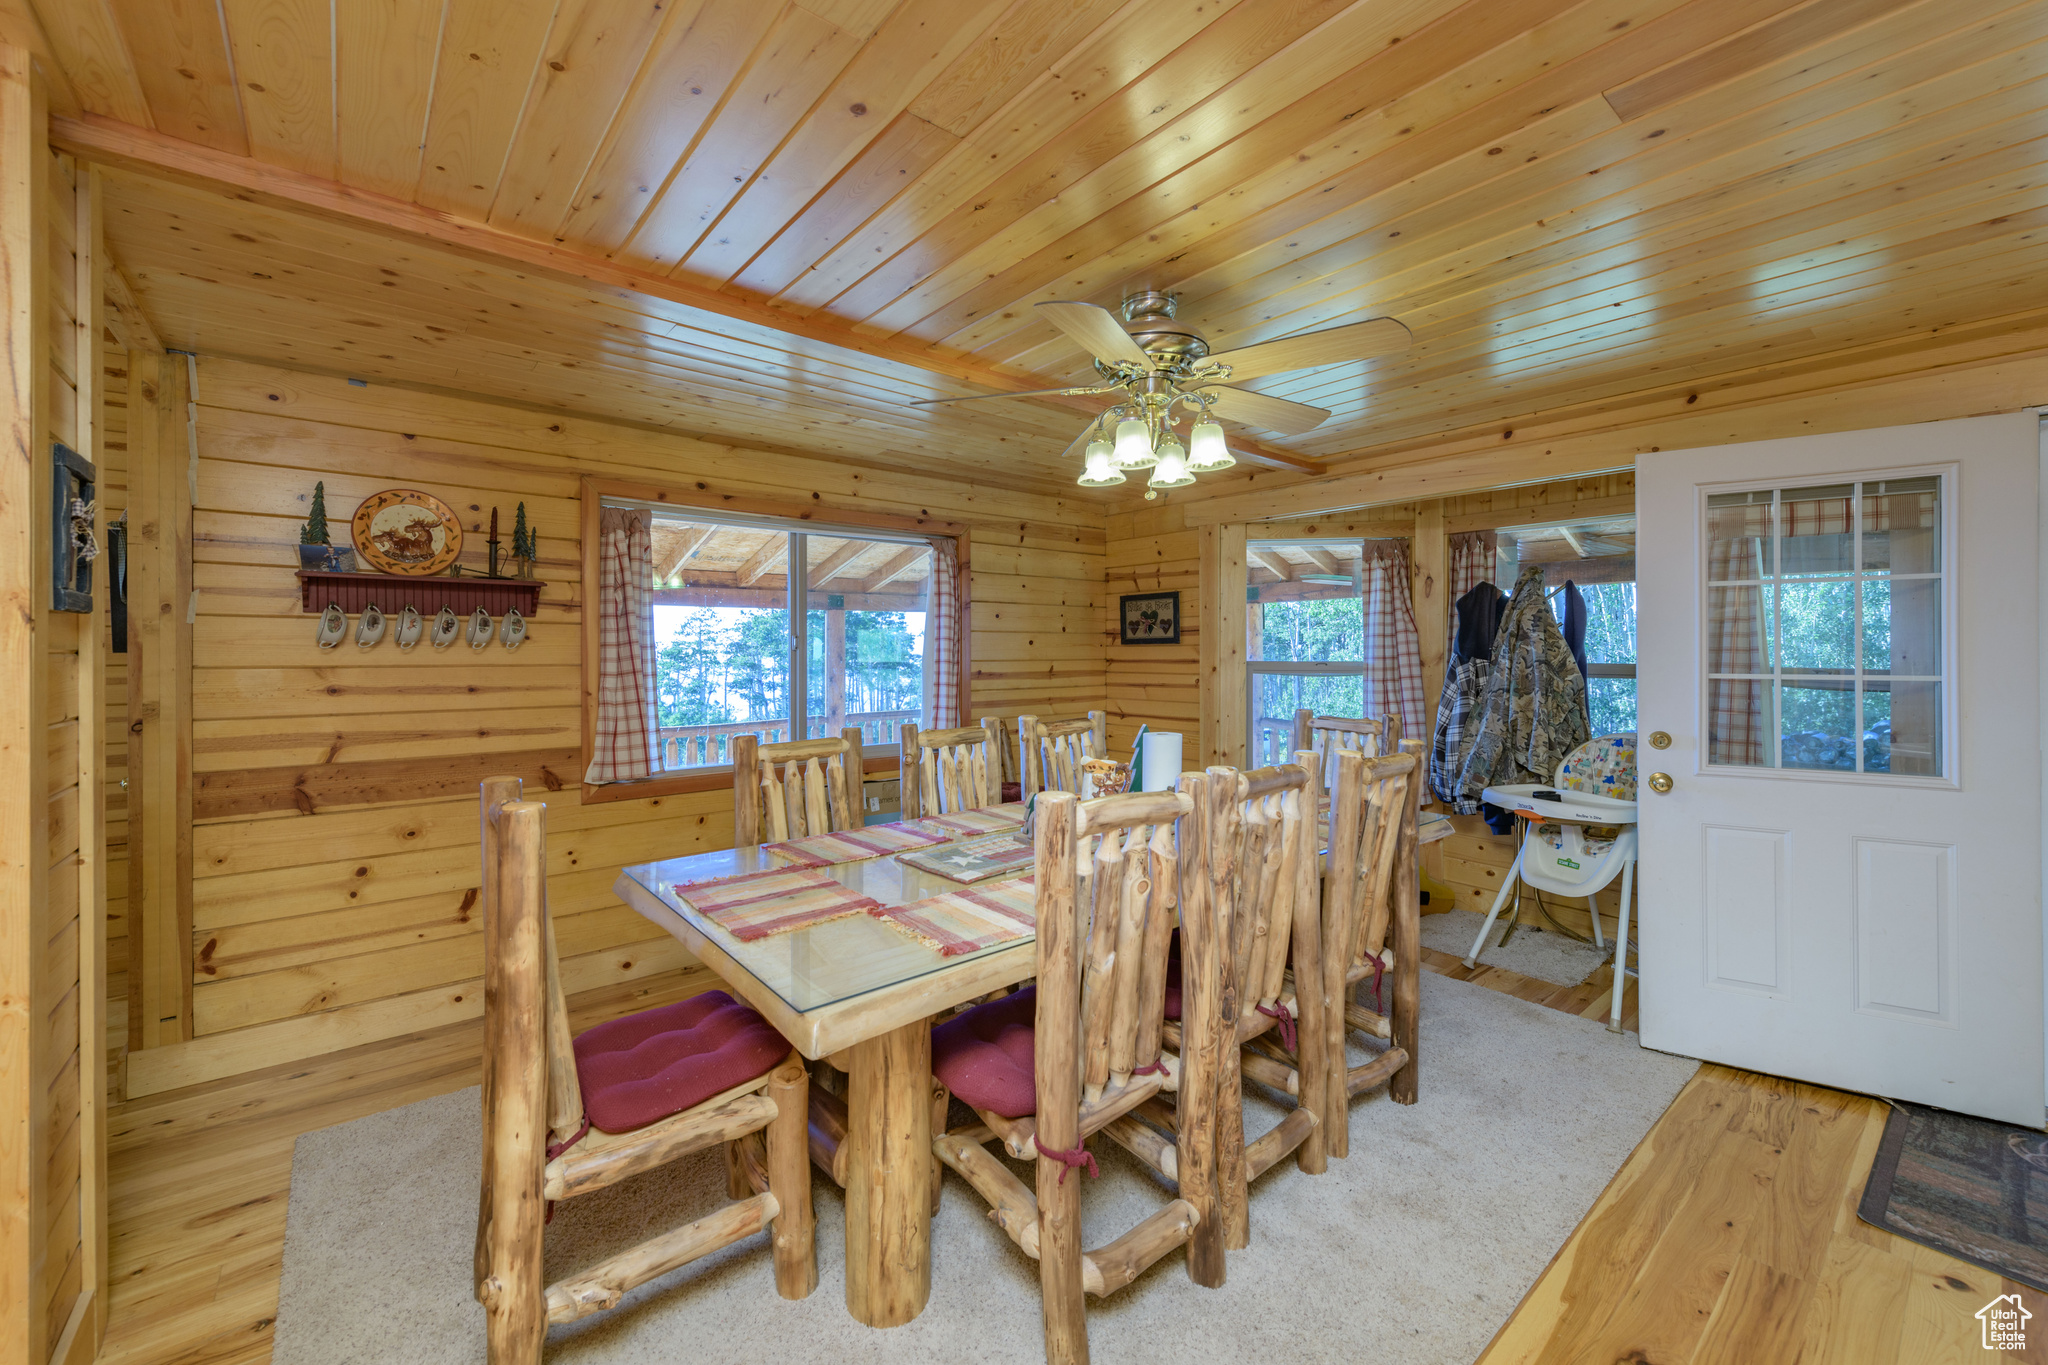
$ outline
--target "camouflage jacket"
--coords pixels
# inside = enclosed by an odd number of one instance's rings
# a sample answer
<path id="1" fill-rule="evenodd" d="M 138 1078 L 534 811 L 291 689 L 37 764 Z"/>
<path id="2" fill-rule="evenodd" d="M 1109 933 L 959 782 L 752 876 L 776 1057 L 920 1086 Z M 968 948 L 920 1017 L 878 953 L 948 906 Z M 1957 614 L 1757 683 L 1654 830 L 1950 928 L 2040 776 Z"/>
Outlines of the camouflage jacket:
<path id="1" fill-rule="evenodd" d="M 1477 801 L 1485 786 L 1551 782 L 1561 761 L 1591 736 L 1587 687 L 1546 599 L 1541 565 L 1524 567 L 1496 635 L 1489 674 L 1473 738 L 1458 781 L 1458 808 Z"/>

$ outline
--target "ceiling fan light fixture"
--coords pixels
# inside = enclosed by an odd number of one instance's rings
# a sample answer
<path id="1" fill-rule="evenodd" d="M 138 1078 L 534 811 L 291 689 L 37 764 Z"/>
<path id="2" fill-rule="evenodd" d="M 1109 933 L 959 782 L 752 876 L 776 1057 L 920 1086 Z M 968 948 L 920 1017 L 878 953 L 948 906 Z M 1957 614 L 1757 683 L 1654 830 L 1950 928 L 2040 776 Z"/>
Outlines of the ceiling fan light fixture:
<path id="1" fill-rule="evenodd" d="M 1219 423 L 1205 420 L 1195 424 L 1192 429 L 1189 468 L 1197 473 L 1225 469 L 1235 464 L 1235 459 L 1227 447 L 1223 431 Z"/>
<path id="2" fill-rule="evenodd" d="M 1153 466 L 1159 458 L 1153 447 L 1149 426 L 1144 420 L 1128 417 L 1117 424 L 1114 454 L 1116 466 L 1125 469 L 1140 469 Z"/>
<path id="3" fill-rule="evenodd" d="M 1188 468 L 1185 456 L 1174 441 L 1169 452 L 1162 452 L 1154 468 L 1148 487 L 1155 489 L 1183 487 L 1195 483 L 1195 476 Z"/>
<path id="4" fill-rule="evenodd" d="M 1088 447 L 1084 472 L 1077 481 L 1080 486 L 1089 487 L 1111 486 L 1126 482 L 1126 475 L 1112 463 L 1112 448 L 1107 441 L 1096 441 Z"/>

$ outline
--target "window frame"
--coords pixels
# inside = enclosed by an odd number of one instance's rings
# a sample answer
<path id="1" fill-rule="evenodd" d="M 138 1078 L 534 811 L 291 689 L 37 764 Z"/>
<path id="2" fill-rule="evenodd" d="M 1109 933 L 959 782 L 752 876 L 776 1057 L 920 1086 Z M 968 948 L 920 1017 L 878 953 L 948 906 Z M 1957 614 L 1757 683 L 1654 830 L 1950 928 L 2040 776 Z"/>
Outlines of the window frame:
<path id="1" fill-rule="evenodd" d="M 1694 539 L 1693 601 L 1694 653 L 1691 678 L 1697 742 L 1693 758 L 1693 775 L 1826 783 L 1960 790 L 1963 783 L 1960 693 L 1962 659 L 1958 650 L 1961 568 L 1957 551 L 1963 483 L 1959 463 L 1931 463 L 1883 469 L 1867 469 L 1695 485 L 1692 532 Z M 1715 495 L 1804 488 L 1828 482 L 1858 485 L 1933 476 L 1942 479 L 1940 501 L 1944 567 L 1940 572 L 1942 621 L 1940 718 L 1944 772 L 1936 776 L 1868 772 L 1861 767 L 1859 706 L 1859 758 L 1855 771 L 1789 768 L 1776 761 L 1770 765 L 1709 764 L 1707 760 L 1711 704 L 1708 595 L 1710 586 L 1709 501 Z M 1782 719 L 1772 698 L 1774 760 L 1782 759 Z M 1861 609 L 1855 613 L 1857 667 L 1851 676 L 1861 681 Z M 1861 493 L 1852 498 L 1859 535 L 1862 525 Z M 1860 565 L 1849 577 L 1859 584 L 1866 576 Z M 1773 667 L 1773 683 L 1783 670 Z"/>
<path id="2" fill-rule="evenodd" d="M 579 608 L 582 618 L 580 658 L 581 711 L 580 765 L 577 775 L 584 804 L 729 789 L 734 785 L 731 765 L 658 773 L 645 778 L 599 785 L 581 781 L 594 755 L 600 619 L 589 603 L 599 576 L 599 521 L 605 501 L 663 507 L 740 520 L 766 519 L 793 535 L 828 533 L 833 529 L 923 538 L 951 538 L 955 543 L 960 621 L 959 695 L 966 706 L 973 672 L 971 615 L 970 530 L 966 524 L 924 516 L 879 512 L 828 503 L 815 492 L 810 503 L 761 498 L 715 491 L 707 482 L 696 481 L 682 488 L 586 475 L 580 480 Z M 863 753 L 863 774 L 891 772 L 898 768 L 901 754 L 893 749 Z M 795 624 L 791 630 L 793 658 L 807 647 L 806 630 Z"/>
<path id="3" fill-rule="evenodd" d="M 1371 542 L 1398 540 L 1407 542 L 1412 564 L 1412 536 L 1346 534 L 1247 535 L 1244 558 L 1244 580 L 1239 590 L 1247 607 L 1245 639 L 1239 642 L 1243 663 L 1243 710 L 1245 730 L 1240 737 L 1246 764 L 1258 750 L 1257 733 L 1260 722 L 1256 704 L 1258 681 L 1261 677 L 1365 677 L 1366 661 L 1269 661 L 1251 659 L 1249 644 L 1249 608 L 1253 586 L 1251 579 L 1252 552 L 1264 545 L 1298 543 L 1323 544 L 1335 542 L 1358 543 L 1362 557 Z M 1361 572 L 1357 603 L 1361 621 L 1362 641 L 1365 598 Z"/>

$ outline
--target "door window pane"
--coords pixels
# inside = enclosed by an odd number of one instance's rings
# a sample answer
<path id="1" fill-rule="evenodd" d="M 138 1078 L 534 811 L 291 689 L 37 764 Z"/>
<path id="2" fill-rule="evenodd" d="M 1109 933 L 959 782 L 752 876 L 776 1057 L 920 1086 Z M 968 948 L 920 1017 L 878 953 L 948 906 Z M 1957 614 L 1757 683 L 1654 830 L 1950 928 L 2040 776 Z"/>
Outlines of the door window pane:
<path id="1" fill-rule="evenodd" d="M 1941 569 L 1939 479 L 1935 477 L 1870 482 L 1863 485 L 1862 508 L 1864 518 L 1861 562 L 1866 570 L 1904 574 L 1940 573 Z"/>
<path id="2" fill-rule="evenodd" d="M 1788 581 L 1779 587 L 1781 666 L 1785 672 L 1848 671 L 1855 668 L 1856 621 L 1854 611 L 1854 584 L 1849 581 Z"/>
<path id="3" fill-rule="evenodd" d="M 1841 484 L 1783 491 L 1781 495 L 1779 556 L 1782 576 L 1848 574 L 1855 571 L 1854 532 L 1855 484 Z"/>
<path id="4" fill-rule="evenodd" d="M 1770 492 L 1711 495 L 1707 507 L 1708 575 L 1709 582 L 1754 581 L 1771 576 L 1774 571 L 1774 532 L 1776 509 Z"/>
<path id="5" fill-rule="evenodd" d="M 1869 683 L 1864 694 L 1866 770 L 1921 776 L 1938 774 L 1940 746 L 1940 683 L 1919 681 L 1894 681 Z"/>
<path id="6" fill-rule="evenodd" d="M 1752 675 L 1769 673 L 1772 666 L 1772 592 L 1768 586 L 1708 587 L 1706 647 L 1708 674 Z"/>
<path id="7" fill-rule="evenodd" d="M 1706 507 L 1709 560 L 1705 587 L 1708 764 L 1937 777 L 1943 773 L 1944 582 L 1941 543 L 1941 480 L 1932 476 L 1713 496 Z M 1737 584 L 1752 568 L 1760 576 L 1755 587 Z"/>
<path id="8" fill-rule="evenodd" d="M 1864 670 L 1901 676 L 1938 676 L 1940 672 L 1941 579 L 1935 578 L 1879 579 L 1872 579 L 1864 585 L 1863 636 Z"/>
<path id="9" fill-rule="evenodd" d="M 1853 772 L 1857 768 L 1855 712 L 1857 700 L 1853 683 L 1787 683 L 1783 687 L 1781 702 L 1783 729 L 1781 740 L 1782 767 Z"/>
<path id="10" fill-rule="evenodd" d="M 808 677 L 812 700 L 807 732 L 814 737 L 837 737 L 845 727 L 859 727 L 864 745 L 894 744 L 902 723 L 922 724 L 926 624 L 932 555 L 927 546 L 812 533 L 805 537 L 808 569 Z"/>
<path id="11" fill-rule="evenodd" d="M 1707 761 L 1710 765 L 1769 766 L 1767 738 L 1775 731 L 1775 721 L 1768 704 L 1772 686 L 1768 680 L 1710 680 L 1707 686 Z"/>

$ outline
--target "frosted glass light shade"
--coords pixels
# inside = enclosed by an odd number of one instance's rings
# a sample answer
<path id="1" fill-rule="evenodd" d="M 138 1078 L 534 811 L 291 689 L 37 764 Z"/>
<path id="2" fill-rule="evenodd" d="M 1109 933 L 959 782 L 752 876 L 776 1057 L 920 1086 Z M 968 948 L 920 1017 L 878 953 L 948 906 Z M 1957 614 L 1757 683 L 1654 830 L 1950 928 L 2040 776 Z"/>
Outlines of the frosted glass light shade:
<path id="1" fill-rule="evenodd" d="M 1223 431 L 1219 424 L 1211 421 L 1203 421 L 1195 424 L 1191 432 L 1191 456 L 1188 467 L 1196 472 L 1206 472 L 1231 467 L 1235 462 L 1234 457 L 1227 448 Z"/>
<path id="2" fill-rule="evenodd" d="M 1128 418 L 1118 423 L 1114 449 L 1115 463 L 1123 469 L 1138 469 L 1152 466 L 1158 458 L 1153 449 L 1149 429 L 1146 423 L 1140 420 Z"/>
<path id="3" fill-rule="evenodd" d="M 1196 481 L 1193 473 L 1189 471 L 1184 454 L 1180 454 L 1177 441 L 1171 453 L 1162 453 L 1155 467 L 1148 486 L 1155 489 L 1180 487 L 1191 485 Z"/>
<path id="4" fill-rule="evenodd" d="M 1095 441 L 1088 446 L 1084 473 L 1077 481 L 1082 487 L 1108 486 L 1125 483 L 1126 475 L 1112 464 L 1113 447 L 1107 441 Z"/>

